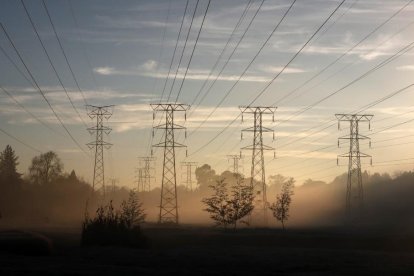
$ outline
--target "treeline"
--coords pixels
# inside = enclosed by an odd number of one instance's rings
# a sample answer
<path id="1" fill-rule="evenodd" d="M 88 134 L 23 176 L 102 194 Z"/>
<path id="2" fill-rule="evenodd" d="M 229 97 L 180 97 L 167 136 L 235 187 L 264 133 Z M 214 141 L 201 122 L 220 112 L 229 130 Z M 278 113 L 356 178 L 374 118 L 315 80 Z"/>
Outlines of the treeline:
<path id="1" fill-rule="evenodd" d="M 64 172 L 64 166 L 57 154 L 52 151 L 47 152 L 34 157 L 28 169 L 28 173 L 25 176 L 17 171 L 18 157 L 13 149 L 8 145 L 0 154 L 0 213 L 1 217 L 0 222 L 11 224 L 19 224 L 40 225 L 62 223 L 69 223 L 79 225 L 84 218 L 87 199 L 91 196 L 93 192 L 91 186 L 76 175 L 73 169 L 70 173 Z M 114 198 L 116 202 L 120 202 L 128 196 L 128 190 L 116 188 Z M 99 198 L 102 193 L 94 192 L 94 197 Z"/>
<path id="2" fill-rule="evenodd" d="M 84 219 L 87 199 L 91 197 L 92 191 L 91 185 L 78 177 L 73 170 L 69 173 L 64 171 L 64 166 L 55 152 L 48 152 L 34 157 L 25 175 L 17 171 L 18 158 L 11 147 L 7 146 L 0 154 L 0 204 L 1 222 L 36 224 L 47 224 L 69 223 L 79 226 Z M 394 175 L 362 172 L 364 192 L 364 223 L 368 224 L 397 229 L 414 229 L 414 211 L 412 207 L 414 195 L 414 172 L 401 172 Z M 345 205 L 347 174 L 344 173 L 329 183 L 309 179 L 303 183 L 296 183 L 289 213 L 288 227 L 332 226 L 343 225 L 345 217 Z M 213 191 L 210 186 L 221 180 L 225 181 L 229 187 L 235 185 L 239 176 L 227 171 L 218 174 L 211 166 L 206 164 L 196 169 L 197 184 L 192 191 L 181 185 L 177 186 L 179 217 L 180 223 L 188 223 L 213 225 L 208 213 L 203 210 L 207 207 L 202 202 L 203 198 L 211 196 Z M 160 187 L 152 187 L 151 191 L 137 193 L 147 216 L 147 221 L 154 222 L 158 221 L 160 198 Z M 282 186 L 290 177 L 277 174 L 269 176 L 267 186 L 267 198 L 270 204 L 276 201 L 276 195 L 280 193 Z M 123 200 L 128 199 L 129 188 L 115 186 L 107 188 L 106 195 L 106 200 L 113 200 L 114 206 L 119 206 Z M 98 202 L 102 197 L 102 191 L 97 191 L 92 195 Z M 89 205 L 89 214 L 94 215 L 97 206 Z M 281 226 L 275 219 L 269 219 L 271 226 Z M 250 183 L 251 178 L 244 178 L 245 183 Z"/>

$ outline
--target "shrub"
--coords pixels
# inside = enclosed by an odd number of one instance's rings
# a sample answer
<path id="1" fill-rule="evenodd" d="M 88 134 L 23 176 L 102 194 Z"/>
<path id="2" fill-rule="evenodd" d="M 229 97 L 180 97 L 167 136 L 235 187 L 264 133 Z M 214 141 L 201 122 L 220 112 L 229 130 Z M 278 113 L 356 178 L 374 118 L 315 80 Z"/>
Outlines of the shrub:
<path id="1" fill-rule="evenodd" d="M 81 244 L 84 246 L 123 246 L 144 248 L 148 246 L 148 242 L 147 239 L 142 232 L 140 224 L 144 222 L 145 214 L 136 196 L 135 192 L 131 191 L 129 197 L 128 201 L 123 201 L 121 205 L 121 211 L 115 211 L 111 200 L 106 206 L 98 207 L 95 218 L 90 218 L 87 214 L 83 223 Z"/>

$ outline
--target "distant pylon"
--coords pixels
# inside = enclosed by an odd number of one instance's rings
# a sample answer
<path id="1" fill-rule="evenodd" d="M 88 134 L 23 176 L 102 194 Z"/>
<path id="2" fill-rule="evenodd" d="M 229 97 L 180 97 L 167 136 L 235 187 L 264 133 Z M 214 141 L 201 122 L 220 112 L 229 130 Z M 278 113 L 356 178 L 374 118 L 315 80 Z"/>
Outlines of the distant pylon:
<path id="1" fill-rule="evenodd" d="M 160 103 L 158 104 L 150 104 L 154 112 L 153 119 L 155 119 L 155 112 L 165 112 L 165 123 L 154 127 L 156 129 L 160 129 L 164 130 L 164 141 L 152 146 L 164 148 L 161 194 L 160 204 L 159 223 L 171 223 L 178 224 L 179 220 L 178 213 L 177 195 L 176 166 L 175 148 L 181 148 L 186 146 L 175 141 L 175 130 L 185 130 L 185 127 L 174 123 L 174 112 L 184 112 L 186 119 L 186 112 L 190 106 L 183 104 Z"/>
<path id="2" fill-rule="evenodd" d="M 142 183 L 141 186 L 142 186 L 140 191 L 150 191 L 151 189 L 151 180 L 156 178 L 155 177 L 155 169 L 153 165 L 155 158 L 151 157 L 139 157 L 141 172 L 141 178 Z"/>
<path id="3" fill-rule="evenodd" d="M 253 114 L 254 120 L 253 127 L 247 128 L 242 130 L 241 137 L 243 140 L 243 132 L 253 132 L 253 144 L 242 148 L 242 150 L 252 150 L 251 177 L 251 184 L 255 196 L 254 203 L 254 209 L 252 213 L 249 217 L 250 223 L 258 225 L 267 225 L 267 211 L 269 204 L 267 200 L 266 189 L 265 164 L 264 163 L 264 150 L 275 150 L 274 148 L 263 144 L 263 132 L 272 132 L 274 141 L 274 132 L 272 129 L 262 126 L 263 113 L 272 115 L 272 121 L 274 121 L 274 114 L 276 110 L 276 107 L 271 107 L 259 106 L 255 107 L 251 106 L 239 106 L 242 114 L 242 122 L 244 114 Z"/>
<path id="4" fill-rule="evenodd" d="M 110 191 L 112 196 L 114 196 L 115 192 L 115 188 L 117 183 L 119 183 L 119 180 L 116 178 L 113 177 L 109 178 L 110 185 L 111 187 L 111 191 Z"/>
<path id="5" fill-rule="evenodd" d="M 136 171 L 136 177 L 135 175 L 137 187 L 137 192 L 142 192 L 144 190 L 143 187 L 143 172 L 142 174 L 143 169 L 141 168 L 136 168 L 135 173 Z"/>
<path id="6" fill-rule="evenodd" d="M 240 153 L 240 155 L 227 155 L 227 157 L 228 161 L 232 161 L 232 172 L 236 174 L 239 174 L 240 172 L 240 170 L 239 170 L 242 164 L 240 164 L 240 162 L 243 158 Z"/>
<path id="7" fill-rule="evenodd" d="M 185 168 L 184 170 L 185 174 L 184 172 L 185 177 L 183 183 L 188 191 L 193 191 L 193 184 L 195 184 L 195 182 L 193 179 L 193 168 L 196 168 L 197 166 L 197 162 L 181 162 L 181 167 L 183 172 L 183 167 Z"/>
<path id="8" fill-rule="evenodd" d="M 87 105 L 88 112 L 88 116 L 92 119 L 96 118 L 96 125 L 87 129 L 92 134 L 96 133 L 95 141 L 87 144 L 87 146 L 91 149 L 95 148 L 94 172 L 93 179 L 93 191 L 97 186 L 97 189 L 102 189 L 104 198 L 105 198 L 105 188 L 104 157 L 104 153 L 103 148 L 109 149 L 112 145 L 111 143 L 105 142 L 103 137 L 104 133 L 108 135 L 112 129 L 106 126 L 104 126 L 103 121 L 104 119 L 108 120 L 112 116 L 113 112 L 113 105 L 105 106 L 99 106 Z"/>
<path id="9" fill-rule="evenodd" d="M 344 114 L 334 114 L 338 120 L 338 129 L 340 129 L 340 122 L 346 121 L 350 123 L 350 134 L 339 138 L 338 141 L 338 148 L 339 146 L 339 140 L 345 139 L 349 141 L 349 152 L 338 156 L 337 163 L 339 165 L 339 157 L 348 157 L 348 172 L 346 198 L 346 207 L 347 219 L 358 219 L 362 214 L 364 194 L 363 193 L 363 187 L 361 169 L 361 157 L 370 157 L 372 162 L 372 156 L 360 152 L 359 140 L 369 139 L 369 145 L 372 145 L 369 137 L 359 134 L 359 122 L 368 122 L 370 130 L 370 122 L 373 116 L 374 115 Z"/>

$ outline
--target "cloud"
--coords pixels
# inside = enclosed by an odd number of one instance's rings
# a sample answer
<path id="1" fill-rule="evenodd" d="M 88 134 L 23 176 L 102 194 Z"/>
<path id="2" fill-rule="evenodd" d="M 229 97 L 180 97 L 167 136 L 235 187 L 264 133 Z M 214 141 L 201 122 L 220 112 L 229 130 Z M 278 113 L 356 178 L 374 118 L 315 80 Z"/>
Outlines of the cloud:
<path id="1" fill-rule="evenodd" d="M 269 72 L 274 73 L 278 73 L 285 67 L 280 66 L 262 66 L 263 70 Z M 283 72 L 283 73 L 288 74 L 297 73 L 301 73 L 306 72 L 306 71 L 300 68 L 291 68 L 287 67 Z"/>
<path id="2" fill-rule="evenodd" d="M 95 72 L 102 75 L 123 76 L 139 76 L 164 79 L 168 76 L 167 72 L 154 72 L 153 70 L 157 66 L 153 63 L 149 63 L 147 62 L 140 66 L 135 68 L 121 69 L 115 69 L 117 68 L 107 66 L 103 67 L 98 67 L 94 68 Z M 191 80 L 204 80 L 208 78 L 209 72 L 206 70 L 199 70 L 189 69 L 186 76 L 186 79 Z M 248 75 L 239 80 L 242 82 L 268 82 L 272 79 L 270 77 L 259 75 Z M 209 79 L 213 79 L 217 78 L 219 81 L 237 81 L 240 75 L 222 75 L 218 76 L 218 79 L 216 74 L 212 74 Z M 176 77 L 178 79 L 184 79 L 184 72 L 179 72 Z M 144 67 L 147 70 L 143 70 Z"/>
<path id="3" fill-rule="evenodd" d="M 158 64 L 155 60 L 149 60 L 143 64 L 142 67 L 144 69 L 150 71 L 152 71 L 156 69 Z"/>
<path id="4" fill-rule="evenodd" d="M 114 68 L 112 67 L 104 66 L 106 67 L 100 67 L 94 68 L 94 71 L 99 74 L 104 75 L 112 75 L 116 72 Z"/>
<path id="5" fill-rule="evenodd" d="M 414 65 L 403 65 L 405 66 L 400 66 L 396 67 L 396 70 L 403 71 L 414 71 Z"/>

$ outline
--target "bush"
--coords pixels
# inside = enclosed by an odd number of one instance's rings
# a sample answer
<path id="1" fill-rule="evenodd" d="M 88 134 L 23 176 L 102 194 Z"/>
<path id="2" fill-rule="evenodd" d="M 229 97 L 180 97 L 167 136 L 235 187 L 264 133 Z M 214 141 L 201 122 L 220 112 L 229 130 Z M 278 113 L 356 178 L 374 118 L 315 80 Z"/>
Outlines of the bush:
<path id="1" fill-rule="evenodd" d="M 85 220 L 82 227 L 82 235 L 81 244 L 84 246 L 121 246 L 145 248 L 149 245 L 147 239 L 142 232 L 140 224 L 144 221 L 145 215 L 140 203 L 138 201 L 134 192 L 132 190 L 128 200 L 121 203 L 121 211 L 115 211 L 111 200 L 108 205 L 99 207 L 96 212 L 96 216 L 92 219 L 87 215 L 85 216 Z"/>

